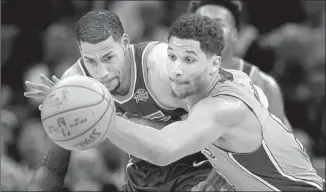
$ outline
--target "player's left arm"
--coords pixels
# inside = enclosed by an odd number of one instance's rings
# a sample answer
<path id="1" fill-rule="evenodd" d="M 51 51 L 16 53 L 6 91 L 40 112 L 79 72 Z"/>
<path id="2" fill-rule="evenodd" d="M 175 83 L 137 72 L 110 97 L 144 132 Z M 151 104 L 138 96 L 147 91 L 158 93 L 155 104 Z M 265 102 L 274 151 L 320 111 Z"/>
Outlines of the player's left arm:
<path id="1" fill-rule="evenodd" d="M 217 139 L 231 128 L 242 122 L 245 117 L 244 113 L 247 109 L 241 101 L 237 100 L 233 101 L 223 98 L 206 98 L 195 105 L 186 120 L 180 121 L 170 124 L 161 130 L 157 130 L 150 127 L 134 123 L 120 117 L 116 117 L 116 125 L 110 129 L 109 128 L 108 139 L 126 152 L 156 165 L 165 166 L 183 157 L 197 152 L 204 148 Z M 230 116 L 232 116 L 232 121 L 230 121 Z"/>
<path id="2" fill-rule="evenodd" d="M 264 91 L 266 96 L 267 96 L 269 103 L 269 108 L 268 108 L 270 112 L 282 120 L 282 121 L 288 128 L 292 130 L 292 128 L 287 118 L 285 113 L 284 106 L 283 96 L 280 88 L 278 84 L 275 79 L 268 75 L 262 72 L 261 71 L 261 75 L 264 80 Z"/>

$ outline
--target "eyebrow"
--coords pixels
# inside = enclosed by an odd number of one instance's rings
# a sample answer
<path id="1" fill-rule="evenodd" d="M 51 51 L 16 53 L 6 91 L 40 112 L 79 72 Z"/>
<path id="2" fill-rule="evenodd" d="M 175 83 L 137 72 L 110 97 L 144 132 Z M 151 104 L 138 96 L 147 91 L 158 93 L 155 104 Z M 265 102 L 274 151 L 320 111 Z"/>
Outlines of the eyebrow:
<path id="1" fill-rule="evenodd" d="M 105 57 L 109 55 L 112 55 L 114 53 L 111 51 L 107 51 L 109 52 L 104 53 L 102 57 L 101 55 L 101 58 Z"/>
<path id="2" fill-rule="evenodd" d="M 197 53 L 191 50 L 186 50 L 185 52 L 189 54 L 194 54 L 192 55 L 199 56 L 196 54 Z"/>
<path id="3" fill-rule="evenodd" d="M 86 59 L 89 60 L 91 60 L 95 58 L 90 58 L 86 56 L 82 56 Z"/>
<path id="4" fill-rule="evenodd" d="M 195 51 L 189 50 L 185 50 L 186 53 L 196 55 L 194 56 L 198 56 Z M 168 50 L 174 50 L 170 47 L 168 47 Z"/>

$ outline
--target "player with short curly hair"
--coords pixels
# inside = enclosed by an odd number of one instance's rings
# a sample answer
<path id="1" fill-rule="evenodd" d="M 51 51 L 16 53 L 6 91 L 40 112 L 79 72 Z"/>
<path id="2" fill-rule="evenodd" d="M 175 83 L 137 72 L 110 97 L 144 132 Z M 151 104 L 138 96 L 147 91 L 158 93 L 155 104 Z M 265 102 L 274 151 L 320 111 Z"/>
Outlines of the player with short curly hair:
<path id="1" fill-rule="evenodd" d="M 189 114 L 187 119 L 169 124 L 161 130 L 157 130 L 145 125 L 136 124 L 121 117 L 116 117 L 115 124 L 108 129 L 108 139 L 127 152 L 157 165 L 165 166 L 199 150 L 203 153 L 214 167 L 214 171 L 218 172 L 229 185 L 224 185 L 217 191 L 322 191 L 325 180 L 318 176 L 305 150 L 293 134 L 281 121 L 263 106 L 260 95 L 249 77 L 244 73 L 238 70 L 220 68 L 223 43 L 219 42 L 224 37 L 222 28 L 216 20 L 196 14 L 187 14 L 177 19 L 170 29 L 168 44 L 168 53 L 167 68 L 171 86 L 174 93 L 186 103 L 189 108 Z"/>

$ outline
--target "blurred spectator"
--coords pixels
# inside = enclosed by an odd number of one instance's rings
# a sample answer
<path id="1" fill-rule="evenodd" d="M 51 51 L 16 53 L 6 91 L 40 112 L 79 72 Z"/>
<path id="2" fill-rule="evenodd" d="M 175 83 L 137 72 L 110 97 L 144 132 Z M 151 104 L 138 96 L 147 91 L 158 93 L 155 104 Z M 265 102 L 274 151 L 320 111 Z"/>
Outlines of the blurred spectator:
<path id="1" fill-rule="evenodd" d="M 274 68 L 275 57 L 271 51 L 265 47 L 260 46 L 259 41 L 260 43 L 261 38 L 270 33 L 274 30 L 286 23 L 292 22 L 297 23 L 303 22 L 305 18 L 300 1 L 265 1 L 253 0 L 251 1 L 244 1 L 246 12 L 247 18 L 245 30 L 243 32 L 244 35 L 247 31 L 250 34 L 246 35 L 251 37 L 246 40 L 251 40 L 245 44 L 250 44 L 245 46 L 247 49 L 241 51 L 240 56 L 243 56 L 245 60 L 258 66 L 259 68 L 268 73 Z M 274 15 L 277 10 L 277 16 Z M 288 13 L 291 9 L 291 14 Z M 256 34 L 253 37 L 252 34 Z"/>
<path id="2" fill-rule="evenodd" d="M 22 191 L 27 189 L 26 187 L 29 181 L 24 173 L 23 168 L 8 155 L 9 144 L 10 145 L 14 143 L 14 130 L 17 126 L 18 122 L 18 119 L 14 113 L 8 110 L 1 110 L 1 120 L 0 124 L 1 132 L 1 191 Z"/>
<path id="3" fill-rule="evenodd" d="M 48 142 L 49 144 L 48 138 L 39 119 L 28 119 L 23 125 L 21 132 L 19 133 L 17 146 L 21 159 L 21 163 L 27 166 L 27 168 L 31 171 L 33 171 L 39 165 L 41 160 L 46 153 L 48 149 Z"/>
<path id="4" fill-rule="evenodd" d="M 77 41 L 74 26 L 75 25 L 68 20 L 62 20 L 59 22 L 57 22 L 50 25 L 45 32 L 43 43 L 44 53 L 44 61 L 49 64 L 49 68 L 53 73 L 61 62 L 65 60 L 70 61 L 69 65 L 64 66 L 65 70 L 71 66 L 80 56 L 79 49 L 77 45 Z M 63 74 L 55 74 L 60 77 Z"/>
<path id="5" fill-rule="evenodd" d="M 144 2 L 140 8 L 140 13 L 142 21 L 143 19 L 144 24 L 144 28 L 142 36 L 138 41 L 138 42 L 149 41 L 160 41 L 167 42 L 168 32 L 168 27 L 164 26 L 163 22 L 164 16 L 168 15 L 167 14 L 167 13 L 164 6 L 164 2 L 162 1 L 144 1 Z"/>
<path id="6" fill-rule="evenodd" d="M 18 28 L 14 25 L 1 25 L 1 68 L 5 65 L 7 60 L 10 56 L 12 53 L 13 46 L 13 42 L 15 38 L 19 32 Z"/>
<path id="7" fill-rule="evenodd" d="M 140 6 L 146 1 L 114 1 L 111 8 L 109 9 L 119 16 L 125 32 L 129 36 L 131 43 L 136 43 L 139 41 L 138 39 L 142 34 L 144 30 L 144 21 L 142 21 L 142 19 L 140 15 Z"/>
<path id="8" fill-rule="evenodd" d="M 0 105 L 3 107 L 5 107 L 9 105 L 10 104 L 13 92 L 13 91 L 10 87 L 10 86 L 2 84 L 1 87 L 1 93 L 0 97 L 1 97 Z"/>
<path id="9" fill-rule="evenodd" d="M 325 11 L 324 2 L 303 2 L 307 18 L 306 22 L 299 23 L 290 23 L 283 25 L 268 35 L 261 39 L 260 45 L 272 49 L 276 57 L 276 62 L 274 75 L 277 75 L 282 87 L 285 99 L 285 107 L 292 126 L 305 130 L 313 140 L 314 150 L 317 155 L 325 155 L 325 134 L 321 128 L 325 97 L 325 30 L 324 17 Z"/>
<path id="10" fill-rule="evenodd" d="M 42 51 L 42 43 L 39 37 L 35 34 L 30 34 L 21 32 L 15 39 L 12 46 L 12 53 L 8 59 L 6 63 L 1 69 L 1 83 L 9 85 L 15 92 L 13 99 L 15 103 L 20 104 L 24 103 L 23 92 L 24 88 L 23 79 L 24 74 L 29 66 L 33 65 L 33 63 L 42 61 L 43 54 Z"/>
<path id="11" fill-rule="evenodd" d="M 103 191 L 104 188 L 109 189 L 113 192 L 117 190 L 116 186 L 112 183 L 105 183 L 107 180 L 107 175 L 111 176 L 106 167 L 102 154 L 95 148 L 86 151 L 74 152 L 72 155 L 71 161 L 69 169 L 69 174 L 71 179 L 69 184 L 72 191 Z"/>

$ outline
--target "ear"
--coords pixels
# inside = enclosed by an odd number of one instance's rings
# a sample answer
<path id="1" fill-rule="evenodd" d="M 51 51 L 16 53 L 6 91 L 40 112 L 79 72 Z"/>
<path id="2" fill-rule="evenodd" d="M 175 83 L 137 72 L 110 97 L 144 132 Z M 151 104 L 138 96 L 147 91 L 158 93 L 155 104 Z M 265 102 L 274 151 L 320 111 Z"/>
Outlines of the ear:
<path id="1" fill-rule="evenodd" d="M 121 42 L 124 47 L 126 48 L 130 43 L 130 41 L 128 35 L 124 33 L 121 39 L 122 42 Z"/>
<path id="2" fill-rule="evenodd" d="M 80 43 L 79 42 L 78 47 L 81 54 L 82 50 Z"/>
<path id="3" fill-rule="evenodd" d="M 221 56 L 213 55 L 212 58 L 212 64 L 213 62 L 212 69 L 214 70 L 212 70 L 214 73 L 218 71 L 220 67 L 221 61 Z"/>

